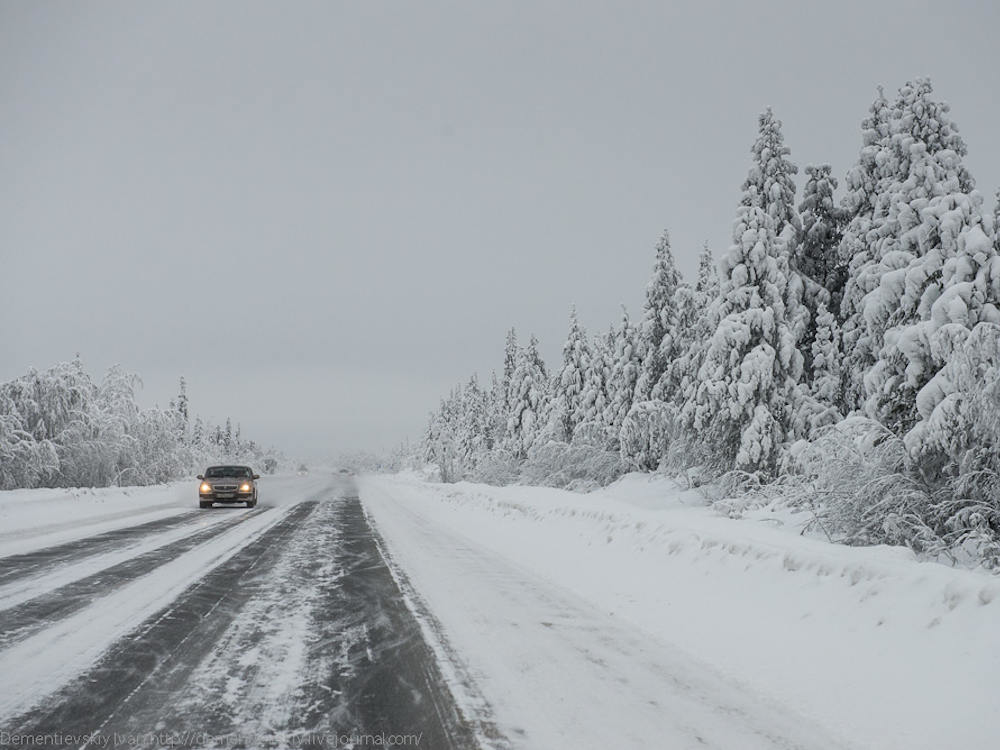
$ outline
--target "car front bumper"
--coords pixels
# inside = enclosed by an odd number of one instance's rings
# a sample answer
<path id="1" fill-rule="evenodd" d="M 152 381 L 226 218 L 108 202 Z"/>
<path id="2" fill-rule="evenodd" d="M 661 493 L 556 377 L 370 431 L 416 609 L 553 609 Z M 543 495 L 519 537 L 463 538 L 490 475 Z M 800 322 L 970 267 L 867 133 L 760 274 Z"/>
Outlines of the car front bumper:
<path id="1" fill-rule="evenodd" d="M 254 494 L 253 491 L 247 492 L 221 492 L 199 493 L 199 496 L 202 501 L 217 501 L 221 502 L 230 501 L 241 501 L 253 499 Z"/>

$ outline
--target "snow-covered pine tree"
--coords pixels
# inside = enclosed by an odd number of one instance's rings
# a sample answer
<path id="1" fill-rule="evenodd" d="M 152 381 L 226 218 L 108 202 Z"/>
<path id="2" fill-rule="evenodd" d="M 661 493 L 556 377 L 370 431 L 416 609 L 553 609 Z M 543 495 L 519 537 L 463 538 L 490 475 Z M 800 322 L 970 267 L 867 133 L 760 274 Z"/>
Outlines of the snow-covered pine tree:
<path id="1" fill-rule="evenodd" d="M 657 244 L 653 272 L 646 288 L 646 300 L 643 312 L 643 318 L 636 333 L 636 356 L 640 361 L 640 371 L 632 401 L 644 401 L 650 399 L 652 391 L 676 354 L 674 344 L 677 312 L 675 298 L 681 279 L 676 267 L 671 249 L 668 230 L 664 230 Z"/>
<path id="2" fill-rule="evenodd" d="M 700 255 L 697 281 L 693 287 L 684 282 L 678 286 L 676 296 L 676 318 L 674 326 L 673 351 L 666 369 L 651 393 L 652 399 L 668 402 L 680 407 L 693 395 L 691 388 L 697 381 L 697 375 L 708 341 L 718 322 L 715 311 L 719 290 L 718 267 L 706 242 Z"/>
<path id="3" fill-rule="evenodd" d="M 453 410 L 454 390 L 447 399 L 442 399 L 437 411 L 431 414 L 424 438 L 424 456 L 425 460 L 437 466 L 441 481 L 446 482 L 458 481 L 457 460 L 457 450 L 453 419 Z"/>
<path id="4" fill-rule="evenodd" d="M 955 402 L 972 403 L 984 382 L 969 379 L 955 369 L 984 359 L 971 349 L 987 350 L 986 339 L 1000 331 L 1000 265 L 993 216 L 984 215 L 981 194 L 973 191 L 933 199 L 924 214 L 938 217 L 941 255 L 945 258 L 938 277 L 927 284 L 917 312 L 919 320 L 889 330 L 886 335 L 885 357 L 871 377 L 886 377 L 886 388 L 898 383 L 898 390 L 915 394 L 912 408 L 915 412 L 914 424 L 904 438 L 910 454 L 924 459 L 925 466 L 940 466 L 944 457 L 957 461 L 957 455 L 943 448 L 962 442 L 970 433 L 952 433 L 962 428 L 954 422 Z"/>
<path id="5" fill-rule="evenodd" d="M 517 364 L 520 348 L 517 341 L 516 330 L 512 327 L 507 334 L 505 342 L 503 370 L 499 382 L 499 388 L 495 392 L 494 409 L 494 436 L 501 441 L 505 441 L 505 435 L 509 413 L 509 409 L 513 398 L 511 391 L 512 381 Z"/>
<path id="6" fill-rule="evenodd" d="M 901 436 L 912 426 L 915 414 L 911 387 L 895 393 L 893 376 L 885 374 L 884 360 L 895 360 L 888 370 L 897 371 L 902 360 L 890 341 L 890 350 L 884 351 L 887 330 L 913 323 L 928 284 L 939 274 L 942 261 L 934 211 L 927 212 L 930 202 L 950 194 L 969 194 L 975 185 L 961 161 L 967 149 L 948 113 L 947 104 L 933 100 L 930 80 L 918 79 L 903 86 L 890 108 L 878 100 L 866 132 L 866 146 L 858 170 L 868 178 L 867 204 L 871 206 L 870 220 L 862 215 L 855 216 L 845 232 L 844 241 L 855 250 L 842 305 L 845 367 L 850 376 L 846 397 L 848 408 L 860 407 Z M 865 162 L 868 155 L 875 160 L 870 170 Z"/>
<path id="7" fill-rule="evenodd" d="M 608 333 L 603 336 L 598 335 L 593 338 L 590 347 L 590 360 L 585 373 L 584 384 L 578 421 L 574 431 L 574 438 L 581 426 L 585 425 L 588 431 L 604 430 L 604 413 L 608 404 L 608 384 L 613 353 L 614 330 L 612 325 Z"/>
<path id="8" fill-rule="evenodd" d="M 586 332 L 579 323 L 575 307 L 570 312 L 570 328 L 563 349 L 563 365 L 555 380 L 553 392 L 553 407 L 558 426 L 558 439 L 569 443 L 577 424 L 586 419 L 585 391 L 587 374 L 591 364 L 591 350 Z"/>
<path id="9" fill-rule="evenodd" d="M 533 335 L 527 348 L 519 350 L 514 370 L 511 379 L 510 394 L 505 441 L 506 448 L 514 458 L 524 459 L 544 426 L 542 419 L 547 403 L 549 382 L 545 367 L 537 348 L 538 342 Z"/>
<path id="10" fill-rule="evenodd" d="M 462 476 L 468 476 L 487 452 L 492 441 L 488 407 L 488 393 L 479 386 L 478 377 L 474 374 L 460 391 L 457 398 L 455 419 L 456 447 L 462 470 Z"/>
<path id="11" fill-rule="evenodd" d="M 179 393 L 177 398 L 176 407 L 181 419 L 184 434 L 186 434 L 190 418 L 189 411 L 189 400 L 187 395 L 186 382 L 185 378 L 181 376 L 179 382 Z"/>
<path id="12" fill-rule="evenodd" d="M 205 429 L 204 422 L 200 416 L 195 419 L 192 431 L 191 443 L 197 451 L 204 449 Z"/>
<path id="13" fill-rule="evenodd" d="M 821 296 L 816 312 L 816 330 L 811 346 L 811 358 L 812 370 L 810 382 L 802 382 L 793 406 L 791 437 L 808 439 L 816 436 L 819 429 L 835 424 L 843 418 L 842 378 L 840 340 L 840 329 L 835 315 L 827 309 L 825 301 Z"/>
<path id="14" fill-rule="evenodd" d="M 840 329 L 835 315 L 821 302 L 817 310 L 816 325 L 816 335 L 812 344 L 813 376 L 811 386 L 811 393 L 816 400 L 825 405 L 843 412 L 840 337 Z"/>
<path id="15" fill-rule="evenodd" d="M 804 303 L 809 315 L 809 322 L 799 345 L 804 357 L 804 375 L 806 382 L 811 383 L 814 378 L 812 353 L 817 334 L 819 311 L 821 307 L 830 310 L 839 310 L 847 275 L 847 266 L 840 258 L 839 251 L 843 230 L 845 211 L 834 203 L 833 193 L 838 182 L 832 176 L 829 163 L 817 166 L 811 165 L 805 168 L 807 179 L 801 205 L 802 231 L 793 264 L 802 277 Z"/>
<path id="16" fill-rule="evenodd" d="M 802 370 L 802 356 L 796 345 L 796 337 L 785 313 L 789 283 L 781 257 L 788 252 L 776 232 L 775 202 L 769 198 L 770 193 L 781 189 L 759 179 L 761 159 L 770 160 L 769 152 L 784 153 L 773 144 L 766 149 L 755 148 L 755 164 L 746 183 L 734 229 L 734 244 L 722 261 L 722 282 L 718 306 L 719 322 L 711 338 L 698 375 L 699 383 L 693 400 L 684 405 L 684 419 L 697 434 L 704 446 L 714 454 L 713 462 L 718 469 L 773 474 L 781 447 L 791 429 L 791 411 L 798 398 L 798 383 Z M 761 118 L 762 132 L 774 130 L 766 116 Z M 760 195 L 761 188 L 769 191 L 768 195 Z"/>
<path id="17" fill-rule="evenodd" d="M 803 280 L 794 268 L 792 260 L 796 253 L 802 224 L 795 207 L 795 188 L 793 177 L 799 169 L 789 160 L 790 150 L 784 143 L 782 125 L 769 106 L 758 118 L 758 136 L 752 148 L 753 159 L 751 168 L 743 185 L 742 206 L 759 205 L 771 218 L 774 225 L 775 240 L 774 249 L 779 271 L 786 280 L 784 293 L 785 317 L 798 346 L 807 338 L 810 313 L 804 303 L 805 292 Z"/>
<path id="18" fill-rule="evenodd" d="M 511 383 L 517 364 L 519 352 L 519 347 L 517 341 L 516 330 L 512 327 L 508 332 L 506 337 L 503 372 L 501 382 L 504 400 L 508 398 Z"/>
<path id="19" fill-rule="evenodd" d="M 917 418 L 915 396 L 935 372 L 929 345 L 916 345 L 912 337 L 902 339 L 903 331 L 930 317 L 931 307 L 944 290 L 943 266 L 959 252 L 959 238 L 975 228 L 983 233 L 982 197 L 973 191 L 974 184 L 961 159 L 967 150 L 948 114 L 948 105 L 932 99 L 931 83 L 924 78 L 903 86 L 895 104 L 891 143 L 897 177 L 877 199 L 875 217 L 877 236 L 872 245 L 872 273 L 879 283 L 864 297 L 862 311 L 866 335 L 878 357 L 870 371 L 865 374 L 866 412 L 900 436 L 911 430 Z M 975 268 L 964 267 L 957 272 L 964 278 L 975 273 Z"/>
<path id="20" fill-rule="evenodd" d="M 847 271 L 846 265 L 841 261 L 839 252 L 845 221 L 845 210 L 834 202 L 834 193 L 838 183 L 829 164 L 807 165 L 804 170 L 807 176 L 802 202 L 799 207 L 802 224 L 801 240 L 795 254 L 795 267 L 802 274 L 815 282 L 829 293 L 831 310 L 839 310 Z"/>
<path id="21" fill-rule="evenodd" d="M 641 363 L 636 350 L 636 331 L 630 320 L 627 310 L 623 306 L 623 314 L 621 327 L 615 334 L 613 354 L 613 362 L 607 382 L 608 404 L 604 413 L 605 424 L 616 434 L 632 406 Z"/>
<path id="22" fill-rule="evenodd" d="M 714 259 L 711 250 L 706 242 L 699 257 L 698 277 L 694 288 L 707 299 L 714 299 L 719 295 L 720 283 L 718 271 L 718 265 Z"/>
<path id="23" fill-rule="evenodd" d="M 862 310 L 865 295 L 879 284 L 872 261 L 876 205 L 887 184 L 893 177 L 891 146 L 892 112 L 880 86 L 877 95 L 869 110 L 869 116 L 862 121 L 862 146 L 857 164 L 848 171 L 846 179 L 847 191 L 842 202 L 846 224 L 844 228 L 839 254 L 841 262 L 847 264 L 847 274 L 839 313 L 842 329 L 842 350 L 844 354 L 844 399 L 847 412 L 859 409 L 864 399 L 863 376 L 874 365 L 876 353 L 865 328 Z"/>
<path id="24" fill-rule="evenodd" d="M 505 419 L 503 415 L 505 405 L 502 382 L 494 370 L 491 374 L 490 386 L 486 393 L 487 417 L 488 421 L 487 450 L 491 451 L 498 447 L 505 429 Z"/>
<path id="25" fill-rule="evenodd" d="M 995 247 L 999 255 L 1000 253 L 1000 188 L 998 188 L 994 195 L 994 203 L 993 222 L 995 237 Z"/>

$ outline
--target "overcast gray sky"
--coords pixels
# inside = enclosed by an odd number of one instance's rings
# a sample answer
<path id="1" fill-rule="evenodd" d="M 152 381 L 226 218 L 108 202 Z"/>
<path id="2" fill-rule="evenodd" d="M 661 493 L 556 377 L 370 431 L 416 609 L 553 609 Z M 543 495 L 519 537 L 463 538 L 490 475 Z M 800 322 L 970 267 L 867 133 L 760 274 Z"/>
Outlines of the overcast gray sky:
<path id="1" fill-rule="evenodd" d="M 589 329 L 606 329 L 623 304 L 638 311 L 659 233 L 669 227 L 681 269 L 690 277 L 702 242 L 725 250 L 761 108 L 773 105 L 797 164 L 830 161 L 841 178 L 858 154 L 862 120 L 879 83 L 892 92 L 908 78 L 930 75 L 969 144 L 968 165 L 990 204 L 1000 181 L 999 4 L 972 2 L 508 2 L 0 2 L 0 342 L 0 380 L 80 355 L 95 374 L 118 362 L 144 376 L 143 403 L 165 405 L 185 375 L 194 411 L 217 420 L 239 418 L 245 433 L 299 455 L 322 456 L 344 449 L 387 447 L 420 433 L 430 410 L 453 383 L 500 366 L 505 329 L 537 333 L 550 364 L 557 360 L 573 302 Z"/>

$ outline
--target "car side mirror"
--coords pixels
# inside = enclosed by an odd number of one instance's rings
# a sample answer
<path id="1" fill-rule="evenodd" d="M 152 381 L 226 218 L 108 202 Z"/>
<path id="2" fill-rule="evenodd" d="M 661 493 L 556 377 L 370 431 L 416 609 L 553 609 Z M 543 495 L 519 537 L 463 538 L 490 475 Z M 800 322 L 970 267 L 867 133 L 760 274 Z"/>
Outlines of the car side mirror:
<path id="1" fill-rule="evenodd" d="M 200 480 L 204 480 L 204 475 L 200 474 L 195 477 Z"/>
<path id="2" fill-rule="evenodd" d="M 253 474 L 252 477 L 255 481 L 256 480 L 260 479 L 260 475 L 258 474 Z"/>

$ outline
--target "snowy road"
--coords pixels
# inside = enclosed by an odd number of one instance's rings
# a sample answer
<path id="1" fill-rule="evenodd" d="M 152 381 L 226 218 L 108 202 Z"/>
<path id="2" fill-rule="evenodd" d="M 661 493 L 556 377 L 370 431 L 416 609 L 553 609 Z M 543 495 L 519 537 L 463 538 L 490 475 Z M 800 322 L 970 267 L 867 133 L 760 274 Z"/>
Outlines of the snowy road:
<path id="1" fill-rule="evenodd" d="M 194 511 L 191 484 L 124 490 L 30 490 L 0 495 L 0 747 L 367 747 L 391 744 L 440 750 L 599 750 L 622 747 L 740 750 L 897 750 L 996 747 L 1000 724 L 996 716 L 1000 587 L 995 576 L 917 561 L 905 550 L 844 548 L 800 536 L 790 519 L 734 520 L 713 514 L 697 496 L 665 478 L 631 477 L 590 496 L 545 488 L 434 484 L 406 475 L 361 478 L 316 475 L 263 479 L 260 506 Z"/>
<path id="2" fill-rule="evenodd" d="M 474 747 L 473 733 L 462 721 L 421 631 L 383 559 L 350 480 L 328 475 L 264 480 L 258 509 L 222 508 L 202 512 L 156 506 L 168 515 L 149 521 L 148 512 L 114 513 L 116 528 L 25 551 L 30 524 L 0 563 L 0 746 L 31 743 L 36 747 L 177 746 L 200 747 L 363 747 L 391 737 L 430 749 Z M 51 528 L 51 517 L 35 527 Z"/>
<path id="3" fill-rule="evenodd" d="M 652 637 L 517 560 L 467 536 L 436 514 L 423 512 L 427 505 L 403 484 L 367 477 L 362 484 L 362 500 L 387 548 L 389 560 L 422 613 L 421 617 L 467 715 L 486 715 L 517 748 L 631 748 L 775 750 L 849 748 L 853 745 L 799 714 L 751 692 L 664 641 Z"/>

